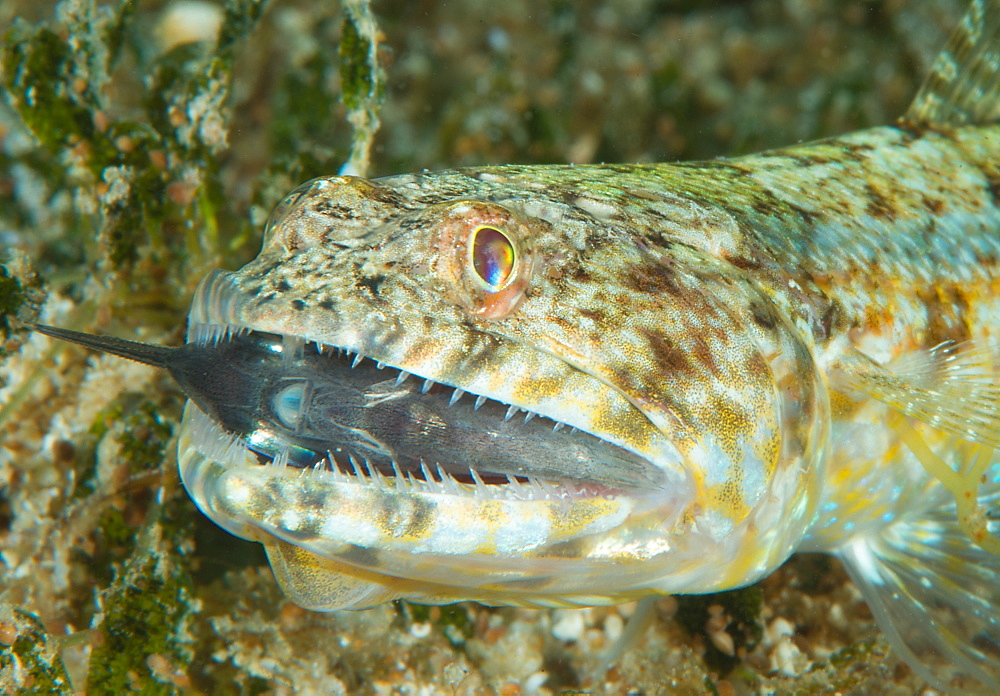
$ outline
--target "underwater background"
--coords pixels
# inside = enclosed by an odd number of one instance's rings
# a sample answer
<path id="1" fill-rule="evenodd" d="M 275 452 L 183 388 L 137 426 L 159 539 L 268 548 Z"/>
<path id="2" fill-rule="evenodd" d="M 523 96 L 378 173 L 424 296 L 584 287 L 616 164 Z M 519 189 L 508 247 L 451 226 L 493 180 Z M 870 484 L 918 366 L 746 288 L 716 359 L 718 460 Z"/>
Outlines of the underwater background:
<path id="1" fill-rule="evenodd" d="M 255 256 L 268 211 L 293 185 L 348 168 L 374 177 L 407 171 L 492 163 L 649 162 L 738 154 L 892 122 L 902 111 L 963 10 L 964 0 L 652 0 L 531 2 L 331 1 L 124 2 L 0 0 L 0 424 L 0 693 L 437 694 L 914 694 L 922 685 L 889 651 L 861 597 L 832 558 L 800 555 L 757 586 L 718 595 L 660 598 L 649 623 L 613 669 L 595 676 L 603 652 L 619 638 L 635 606 L 538 611 L 465 604 L 431 608 L 397 602 L 364 612 L 318 614 L 299 609 L 280 594 L 258 545 L 234 539 L 200 516 L 178 481 L 173 439 L 184 398 L 164 372 L 32 336 L 24 324 L 36 321 L 166 345 L 183 342 L 185 317 L 194 286 L 211 268 L 236 268 Z"/>

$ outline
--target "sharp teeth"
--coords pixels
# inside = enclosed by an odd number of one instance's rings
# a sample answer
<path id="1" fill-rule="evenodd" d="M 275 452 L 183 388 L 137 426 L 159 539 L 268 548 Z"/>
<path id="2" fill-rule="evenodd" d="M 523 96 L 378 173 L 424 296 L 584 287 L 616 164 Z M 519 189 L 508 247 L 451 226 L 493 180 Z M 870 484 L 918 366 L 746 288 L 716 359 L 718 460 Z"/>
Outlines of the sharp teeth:
<path id="1" fill-rule="evenodd" d="M 569 433 L 570 435 L 574 434 L 579 431 L 578 430 L 576 427 L 571 427 Z"/>
<path id="2" fill-rule="evenodd" d="M 504 422 L 506 422 L 512 417 L 518 413 L 520 409 L 512 404 L 508 409 L 504 418 Z"/>
<path id="3" fill-rule="evenodd" d="M 564 424 L 560 422 L 557 422 L 553 427 L 553 432 L 557 432 L 563 428 Z"/>
<path id="4" fill-rule="evenodd" d="M 508 499 L 521 500 L 526 500 L 531 499 L 531 489 L 521 484 L 514 476 L 507 474 L 506 477 L 507 484 L 501 488 Z"/>
<path id="5" fill-rule="evenodd" d="M 366 459 L 365 464 L 369 474 L 369 479 L 376 487 L 385 488 L 386 484 L 384 475 Z"/>
<path id="6" fill-rule="evenodd" d="M 426 482 L 431 483 L 436 482 L 431 472 L 422 458 L 420 461 L 420 468 Z"/>
<path id="7" fill-rule="evenodd" d="M 474 485 L 478 488 L 485 487 L 486 485 L 484 481 L 476 471 L 475 469 L 470 469 L 470 475 L 473 481 Z"/>
<path id="8" fill-rule="evenodd" d="M 347 455 L 354 475 L 358 478 L 362 478 L 363 476 L 358 462 L 353 455 Z"/>
<path id="9" fill-rule="evenodd" d="M 483 396 L 478 396 L 475 401 L 474 410 L 478 410 L 487 400 L 487 397 Z"/>
<path id="10" fill-rule="evenodd" d="M 356 367 L 359 363 L 361 363 L 364 358 L 363 357 L 359 352 L 354 359 L 351 366 L 352 368 Z"/>
<path id="11" fill-rule="evenodd" d="M 437 474 L 441 482 L 443 489 L 448 493 L 458 495 L 460 490 L 459 485 L 451 475 L 444 471 L 439 463 L 436 466 Z"/>
<path id="12" fill-rule="evenodd" d="M 421 393 L 426 394 L 435 383 L 430 379 L 425 379 L 425 380 L 421 388 Z"/>
<path id="13" fill-rule="evenodd" d="M 537 415 L 533 412 L 529 411 L 525 415 L 523 423 L 527 423 L 535 417 Z"/>
<path id="14" fill-rule="evenodd" d="M 402 481 L 405 478 L 402 473 L 397 462 L 393 459 L 391 462 L 394 474 L 396 478 Z"/>
<path id="15" fill-rule="evenodd" d="M 305 340 L 299 337 L 284 335 L 282 339 L 281 353 L 283 362 L 285 362 L 297 359 L 304 355 L 305 344 Z"/>
<path id="16" fill-rule="evenodd" d="M 397 387 L 409 377 L 411 374 L 405 371 L 400 371 L 400 372 L 396 379 L 395 384 Z"/>
<path id="17" fill-rule="evenodd" d="M 456 388 L 453 393 L 449 401 L 449 407 L 455 404 L 465 393 L 463 389 Z"/>
<path id="18" fill-rule="evenodd" d="M 376 365 L 377 369 L 380 370 L 384 369 L 385 365 L 385 363 L 377 360 Z"/>

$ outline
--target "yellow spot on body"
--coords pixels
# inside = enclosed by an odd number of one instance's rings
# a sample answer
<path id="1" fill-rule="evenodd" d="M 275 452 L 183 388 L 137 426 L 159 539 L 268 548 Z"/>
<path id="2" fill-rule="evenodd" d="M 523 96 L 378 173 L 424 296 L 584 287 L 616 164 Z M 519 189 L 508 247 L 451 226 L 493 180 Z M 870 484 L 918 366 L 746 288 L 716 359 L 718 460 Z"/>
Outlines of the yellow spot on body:
<path id="1" fill-rule="evenodd" d="M 614 499 L 591 498 L 573 503 L 568 512 L 551 506 L 549 513 L 551 524 L 551 537 L 555 540 L 576 536 L 585 532 L 588 527 L 598 520 L 611 516 L 619 510 L 621 504 Z"/>

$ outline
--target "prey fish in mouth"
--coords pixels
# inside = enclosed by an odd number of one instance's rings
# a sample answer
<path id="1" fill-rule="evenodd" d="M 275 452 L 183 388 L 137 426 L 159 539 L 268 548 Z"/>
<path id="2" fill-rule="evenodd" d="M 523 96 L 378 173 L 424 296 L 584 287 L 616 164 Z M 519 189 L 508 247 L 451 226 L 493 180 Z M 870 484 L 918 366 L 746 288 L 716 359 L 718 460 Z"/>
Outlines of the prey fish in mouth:
<path id="1" fill-rule="evenodd" d="M 397 597 L 430 603 L 466 600 L 527 606 L 593 605 L 664 593 L 700 593 L 739 587 L 768 575 L 797 550 L 828 552 L 841 558 L 895 649 L 919 674 L 935 685 L 994 686 L 1000 678 L 1000 386 L 996 369 L 1000 347 L 1000 2 L 977 0 L 900 123 L 746 157 L 680 164 L 488 167 L 417 173 L 374 180 L 334 175 L 302 184 L 278 205 L 265 229 L 261 254 L 244 268 L 205 277 L 192 301 L 186 345 L 167 349 L 38 326 L 39 331 L 168 369 L 189 397 L 177 449 L 182 480 L 197 505 L 226 530 L 264 544 L 280 585 L 300 605 L 319 610 L 367 607 Z"/>
<path id="2" fill-rule="evenodd" d="M 410 379 L 410 374 L 319 344 L 254 332 L 237 332 L 171 349 L 39 325 L 36 331 L 168 370 L 195 405 L 224 431 L 243 443 L 264 462 L 279 460 L 293 467 L 337 471 L 355 476 L 417 478 L 424 482 L 505 483 L 511 491 L 524 483 L 522 495 L 530 495 L 548 482 L 569 486 L 585 480 L 596 490 L 635 489 L 654 490 L 664 485 L 664 473 L 633 453 L 574 429 L 562 430 L 562 424 L 480 396 L 461 403 L 462 389 L 447 389 L 434 381 Z"/>

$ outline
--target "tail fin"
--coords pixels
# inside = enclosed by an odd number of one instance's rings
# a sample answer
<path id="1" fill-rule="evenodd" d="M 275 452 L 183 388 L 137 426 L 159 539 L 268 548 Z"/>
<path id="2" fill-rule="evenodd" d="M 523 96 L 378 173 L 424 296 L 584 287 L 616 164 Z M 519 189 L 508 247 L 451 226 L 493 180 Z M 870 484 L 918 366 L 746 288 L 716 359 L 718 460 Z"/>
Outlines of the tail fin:
<path id="1" fill-rule="evenodd" d="M 957 521 L 954 505 L 928 513 L 921 520 L 900 522 L 877 537 L 862 537 L 837 552 L 871 608 L 880 627 L 904 660 L 929 683 L 949 693 L 996 693 L 1000 682 L 1000 558 L 972 543 Z M 994 496 L 987 506 L 989 532 L 1000 533 L 1000 496 Z"/>
<path id="2" fill-rule="evenodd" d="M 40 324 L 35 324 L 32 329 L 50 337 L 82 345 L 96 351 L 110 353 L 127 359 L 161 368 L 167 367 L 172 348 L 136 342 L 108 336 L 101 336 Z"/>

